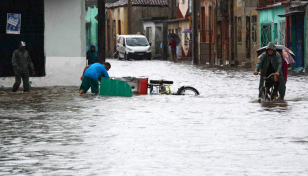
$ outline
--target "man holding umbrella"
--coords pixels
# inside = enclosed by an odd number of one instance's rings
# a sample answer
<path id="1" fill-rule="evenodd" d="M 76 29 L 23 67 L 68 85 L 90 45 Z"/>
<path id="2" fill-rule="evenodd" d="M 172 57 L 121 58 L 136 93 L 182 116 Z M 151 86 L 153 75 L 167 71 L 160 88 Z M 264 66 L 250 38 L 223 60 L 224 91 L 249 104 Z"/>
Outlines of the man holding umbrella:
<path id="1" fill-rule="evenodd" d="M 259 61 L 256 66 L 255 70 L 254 75 L 258 75 L 260 70 L 262 74 L 260 81 L 259 90 L 262 86 L 263 81 L 263 77 L 267 77 L 273 73 L 274 73 L 274 83 L 270 82 L 266 82 L 266 87 L 272 87 L 272 84 L 274 84 L 274 97 L 278 97 L 277 91 L 279 91 L 280 97 L 283 100 L 285 93 L 286 88 L 285 85 L 285 81 L 283 77 L 282 68 L 282 60 L 280 55 L 276 50 L 276 46 L 271 42 L 270 41 L 268 45 L 266 48 L 266 52 L 263 53 L 260 57 Z"/>

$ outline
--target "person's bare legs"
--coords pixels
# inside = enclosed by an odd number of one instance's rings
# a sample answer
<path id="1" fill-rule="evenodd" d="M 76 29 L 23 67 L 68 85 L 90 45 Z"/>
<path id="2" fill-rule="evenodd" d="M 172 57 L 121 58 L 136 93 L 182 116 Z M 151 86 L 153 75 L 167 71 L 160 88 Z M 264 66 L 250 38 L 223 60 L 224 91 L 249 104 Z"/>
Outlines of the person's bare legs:
<path id="1" fill-rule="evenodd" d="M 79 95 L 82 95 L 84 92 L 84 90 L 80 90 Z"/>
<path id="2" fill-rule="evenodd" d="M 176 56 L 177 55 L 173 54 L 173 61 L 176 62 Z"/>

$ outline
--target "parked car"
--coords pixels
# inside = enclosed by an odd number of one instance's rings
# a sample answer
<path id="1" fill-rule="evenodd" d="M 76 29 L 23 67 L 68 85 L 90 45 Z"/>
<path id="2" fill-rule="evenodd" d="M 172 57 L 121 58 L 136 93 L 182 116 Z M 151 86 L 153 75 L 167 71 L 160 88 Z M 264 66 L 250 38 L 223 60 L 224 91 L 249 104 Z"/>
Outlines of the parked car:
<path id="1" fill-rule="evenodd" d="M 147 59 L 151 59 L 151 46 L 148 41 L 146 37 L 142 35 L 118 35 L 117 38 L 117 42 L 116 47 L 118 55 L 118 57 L 121 61 L 121 59 L 127 60 L 132 59 L 138 60 Z"/>

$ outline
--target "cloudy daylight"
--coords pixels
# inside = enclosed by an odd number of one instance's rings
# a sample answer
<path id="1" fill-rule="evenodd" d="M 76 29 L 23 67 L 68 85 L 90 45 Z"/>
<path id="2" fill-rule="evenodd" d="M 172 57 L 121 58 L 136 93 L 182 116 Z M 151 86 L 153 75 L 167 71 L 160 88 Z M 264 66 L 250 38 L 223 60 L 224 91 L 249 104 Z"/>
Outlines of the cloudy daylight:
<path id="1" fill-rule="evenodd" d="M 308 99 L 307 54 L 306 1 L 238 0 L 231 1 L 221 0 L 81 0 L 2 0 L 0 7 L 0 175 L 146 175 L 164 176 L 177 175 L 183 176 L 220 175 L 308 175 Z"/>

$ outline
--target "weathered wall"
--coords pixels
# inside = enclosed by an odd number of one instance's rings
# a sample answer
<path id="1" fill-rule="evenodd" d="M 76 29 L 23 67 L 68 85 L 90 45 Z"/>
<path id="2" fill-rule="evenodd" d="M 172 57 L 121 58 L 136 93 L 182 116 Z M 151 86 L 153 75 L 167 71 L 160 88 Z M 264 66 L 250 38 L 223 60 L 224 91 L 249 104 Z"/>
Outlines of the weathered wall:
<path id="1" fill-rule="evenodd" d="M 182 15 L 182 17 L 179 16 L 179 18 L 185 17 L 187 13 L 188 9 L 188 4 L 189 0 L 185 0 L 183 1 L 178 1 L 180 2 L 179 5 L 178 10 L 179 8 L 179 13 L 183 14 Z M 183 2 L 185 3 L 182 3 Z"/>
<path id="2" fill-rule="evenodd" d="M 138 34 L 136 33 L 144 34 L 143 23 L 142 18 L 153 17 L 168 17 L 168 7 L 149 7 L 133 6 L 132 11 L 133 16 L 132 21 L 132 30 L 133 34 Z"/>
<path id="3" fill-rule="evenodd" d="M 41 78 L 30 78 L 30 79 L 35 87 L 46 86 L 53 86 L 57 85 L 66 86 L 71 85 L 76 86 L 80 85 L 80 78 L 84 67 L 86 63 L 85 54 L 86 43 L 85 34 L 85 0 L 64 1 L 44 0 L 45 12 L 45 36 L 46 72 L 46 76 Z M 1 85 L 8 87 L 12 86 L 15 80 L 12 78 L 5 78 L 1 80 Z"/>
<path id="4" fill-rule="evenodd" d="M 257 20 L 258 18 L 258 11 L 254 10 L 257 8 L 257 1 L 253 0 L 244 1 L 242 0 L 235 0 L 234 11 L 234 17 L 241 18 L 241 25 L 238 24 L 238 21 L 235 21 L 234 25 L 236 25 L 234 33 L 235 37 L 235 49 L 234 47 L 235 55 L 235 61 L 236 59 L 240 65 L 243 62 L 247 62 L 249 66 L 253 67 L 255 64 L 255 59 L 257 58 L 256 51 L 259 47 L 258 46 L 258 41 L 257 43 L 253 43 L 251 38 L 252 22 L 252 16 L 257 16 Z M 238 41 L 238 30 L 241 30 L 241 35 L 242 41 Z M 248 23 L 246 20 L 247 16 L 249 19 Z M 249 30 L 246 30 L 248 26 Z M 249 55 L 251 56 L 247 56 L 247 54 Z M 241 28 L 238 27 L 241 26 Z M 247 43 L 248 41 L 249 45 Z"/>

